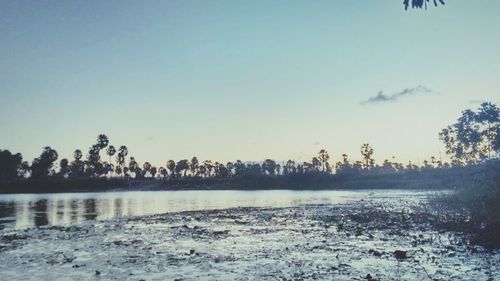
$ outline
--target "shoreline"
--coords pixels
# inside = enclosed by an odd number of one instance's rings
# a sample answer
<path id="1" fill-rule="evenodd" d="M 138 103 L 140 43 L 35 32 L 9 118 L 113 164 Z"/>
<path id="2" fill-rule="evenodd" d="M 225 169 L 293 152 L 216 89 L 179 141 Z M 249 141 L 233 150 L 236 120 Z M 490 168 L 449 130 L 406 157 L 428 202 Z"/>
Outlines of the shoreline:
<path id="1" fill-rule="evenodd" d="M 161 191 L 198 190 L 345 190 L 368 189 L 398 189 L 421 190 L 452 190 L 464 185 L 465 182 L 470 182 L 473 177 L 474 169 L 456 169 L 442 170 L 419 171 L 383 174 L 372 174 L 349 176 L 338 174 L 332 175 L 319 173 L 315 174 L 275 175 L 252 175 L 236 176 L 229 178 L 211 178 L 191 177 L 175 179 L 163 179 L 155 178 L 138 179 L 116 178 L 72 178 L 68 179 L 54 178 L 42 180 L 26 180 L 0 185 L 0 194 L 35 193 L 99 192 L 118 191 Z"/>

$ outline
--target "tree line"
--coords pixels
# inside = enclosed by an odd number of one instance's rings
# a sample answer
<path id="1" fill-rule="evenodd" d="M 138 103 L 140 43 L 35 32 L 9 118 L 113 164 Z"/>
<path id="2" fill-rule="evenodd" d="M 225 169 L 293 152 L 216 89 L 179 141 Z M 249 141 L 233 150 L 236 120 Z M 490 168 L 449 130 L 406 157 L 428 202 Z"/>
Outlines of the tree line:
<path id="1" fill-rule="evenodd" d="M 127 146 L 123 145 L 117 146 L 111 145 L 108 137 L 104 134 L 100 134 L 96 139 L 96 143 L 90 146 L 84 159 L 84 154 L 79 148 L 74 151 L 72 160 L 64 158 L 60 160 L 56 169 L 57 151 L 49 146 L 44 148 L 39 156 L 30 163 L 23 160 L 21 153 L 12 154 L 9 150 L 0 150 L 0 183 L 6 183 L 25 178 L 39 179 L 54 178 L 70 179 L 75 178 L 123 178 L 136 179 L 153 178 L 167 180 L 172 180 L 189 177 L 226 179 L 241 175 L 258 175 L 285 176 L 295 174 L 342 174 L 346 175 L 392 173 L 402 171 L 441 168 L 449 168 L 455 166 L 473 165 L 489 159 L 498 157 L 500 149 L 500 120 L 499 108 L 494 104 L 486 102 L 476 111 L 468 109 L 462 112 L 456 123 L 447 127 L 440 132 L 439 136 L 446 148 L 446 153 L 450 156 L 451 162 L 445 163 L 433 156 L 428 160 L 423 161 L 423 165 L 417 165 L 411 162 L 405 164 L 386 159 L 380 164 L 376 164 L 373 156 L 374 150 L 368 143 L 362 144 L 360 148 L 361 160 L 351 162 L 346 154 L 342 154 L 339 161 L 333 162 L 328 151 L 322 148 L 310 161 L 298 162 L 291 160 L 279 163 L 271 159 L 267 159 L 260 163 L 246 163 L 240 160 L 224 163 L 208 160 L 201 161 L 196 157 L 177 161 L 171 160 L 166 161 L 164 166 L 157 167 L 146 161 L 140 165 L 133 156 L 127 157 L 129 153 Z"/>

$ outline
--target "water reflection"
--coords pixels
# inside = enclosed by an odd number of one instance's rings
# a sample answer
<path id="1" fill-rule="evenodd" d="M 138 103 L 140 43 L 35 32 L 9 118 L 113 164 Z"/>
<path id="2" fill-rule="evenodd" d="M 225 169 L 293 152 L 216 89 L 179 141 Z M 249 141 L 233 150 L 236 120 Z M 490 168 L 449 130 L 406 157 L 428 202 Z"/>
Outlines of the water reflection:
<path id="1" fill-rule="evenodd" d="M 32 210 L 34 213 L 34 225 L 37 226 L 41 226 L 48 225 L 49 223 L 48 214 L 47 210 L 48 210 L 47 204 L 48 200 L 46 199 L 42 199 L 37 201 L 36 201 Z"/>
<path id="2" fill-rule="evenodd" d="M 419 195 L 419 192 L 411 191 L 378 191 L 374 195 L 369 191 L 291 191 L 284 190 L 280 191 L 174 191 L 152 192 L 124 192 L 90 193 L 30 194 L 20 194 L 0 195 L 0 229 L 7 227 L 23 228 L 50 225 L 70 225 L 85 221 L 105 220 L 121 216 L 134 216 L 182 211 L 239 207 L 278 207 L 293 206 L 305 204 L 337 203 L 368 196 L 411 196 Z"/>

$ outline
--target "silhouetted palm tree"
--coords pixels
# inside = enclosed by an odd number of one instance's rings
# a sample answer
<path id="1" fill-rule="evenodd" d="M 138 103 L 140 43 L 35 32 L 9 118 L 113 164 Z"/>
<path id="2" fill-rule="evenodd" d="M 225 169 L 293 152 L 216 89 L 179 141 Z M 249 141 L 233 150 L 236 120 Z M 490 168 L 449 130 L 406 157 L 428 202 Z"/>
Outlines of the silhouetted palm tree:
<path id="1" fill-rule="evenodd" d="M 136 174 L 137 176 L 138 164 L 135 159 L 134 157 L 130 157 L 129 163 L 128 170 L 133 173 L 137 173 Z"/>
<path id="2" fill-rule="evenodd" d="M 186 174 L 186 173 L 189 168 L 189 163 L 187 159 L 184 159 L 177 162 L 175 168 L 175 172 L 179 175 L 182 171 L 185 178 Z"/>
<path id="3" fill-rule="evenodd" d="M 73 154 L 74 158 L 74 161 L 72 161 L 70 169 L 71 169 L 71 176 L 74 177 L 79 177 L 84 175 L 85 166 L 83 161 L 81 160 L 83 156 L 82 151 L 78 149 L 76 150 L 75 150 Z"/>
<path id="4" fill-rule="evenodd" d="M 171 160 L 168 160 L 166 164 L 166 168 L 170 171 L 171 178 L 175 178 L 175 165 L 176 167 L 175 161 Z"/>
<path id="5" fill-rule="evenodd" d="M 365 169 L 372 168 L 374 165 L 373 159 L 371 157 L 374 151 L 372 147 L 367 143 L 366 143 L 361 146 L 361 153 L 363 157 L 365 162 L 364 165 Z"/>
<path id="6" fill-rule="evenodd" d="M 123 167 L 125 164 L 125 158 L 128 154 L 128 148 L 124 145 L 122 145 L 118 150 L 117 158 L 117 162 L 119 166 Z"/>
<path id="7" fill-rule="evenodd" d="M 83 155 L 81 150 L 77 149 L 76 151 L 75 149 L 73 156 L 74 154 L 74 159 L 77 160 L 82 160 L 80 159 L 84 156 Z"/>
<path id="8" fill-rule="evenodd" d="M 321 163 L 323 173 L 324 172 L 327 170 L 328 162 L 328 161 L 330 157 L 328 153 L 325 149 L 321 149 L 319 153 L 318 152 L 318 157 Z"/>
<path id="9" fill-rule="evenodd" d="M 151 172 L 152 165 L 148 162 L 145 162 L 143 165 L 143 169 L 144 175 L 143 173 L 144 177 L 146 174 Z"/>
<path id="10" fill-rule="evenodd" d="M 150 172 L 152 178 L 155 178 L 157 172 L 157 168 L 154 166 L 152 166 L 149 172 Z"/>
<path id="11" fill-rule="evenodd" d="M 115 147 L 113 145 L 109 145 L 106 151 L 106 152 L 109 157 L 109 161 L 111 164 L 111 159 L 114 154 L 115 156 L 116 151 Z"/>
<path id="12" fill-rule="evenodd" d="M 214 167 L 211 160 L 205 160 L 203 163 L 206 169 L 205 175 L 206 177 L 210 177 L 212 174 L 213 169 Z"/>
<path id="13" fill-rule="evenodd" d="M 231 177 L 233 172 L 234 166 L 235 165 L 231 162 L 227 162 L 226 167 L 228 171 L 228 177 Z"/>
<path id="14" fill-rule="evenodd" d="M 403 4 L 405 8 L 406 11 L 410 5 L 410 1 L 411 3 L 411 7 L 414 8 L 427 8 L 427 3 L 431 1 L 428 0 L 403 0 Z M 442 0 L 433 0 L 434 5 L 437 6 L 438 6 L 438 2 L 442 4 L 443 5 L 445 5 L 445 2 Z"/>
<path id="15" fill-rule="evenodd" d="M 160 167 L 159 169 L 159 173 L 162 177 L 162 179 L 166 179 L 165 178 L 167 175 L 167 169 L 163 168 L 165 167 Z"/>
<path id="16" fill-rule="evenodd" d="M 98 145 L 99 149 L 103 149 L 107 147 L 109 143 L 109 140 L 107 136 L 103 134 L 99 134 L 97 138 L 97 147 Z"/>
<path id="17" fill-rule="evenodd" d="M 190 165 L 190 171 L 192 176 L 196 175 L 198 166 L 199 165 L 199 161 L 198 161 L 197 157 L 193 157 L 191 160 Z"/>

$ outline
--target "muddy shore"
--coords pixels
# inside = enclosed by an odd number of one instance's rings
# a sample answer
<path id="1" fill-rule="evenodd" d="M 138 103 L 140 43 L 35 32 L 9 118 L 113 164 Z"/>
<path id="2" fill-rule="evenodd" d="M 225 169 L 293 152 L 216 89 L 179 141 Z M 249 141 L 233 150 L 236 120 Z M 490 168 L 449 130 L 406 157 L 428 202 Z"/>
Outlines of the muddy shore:
<path id="1" fill-rule="evenodd" d="M 480 246 L 471 244 L 467 235 L 443 230 L 438 225 L 454 218 L 448 214 L 437 212 L 423 200 L 374 198 L 353 201 L 343 204 L 311 205 L 283 208 L 237 208 L 218 210 L 180 212 L 149 216 L 116 218 L 108 221 L 90 221 L 72 226 L 50 226 L 16 230 L 8 229 L 0 230 L 0 269 L 2 280 L 373 280 L 500 280 L 500 251 L 488 252 Z"/>

